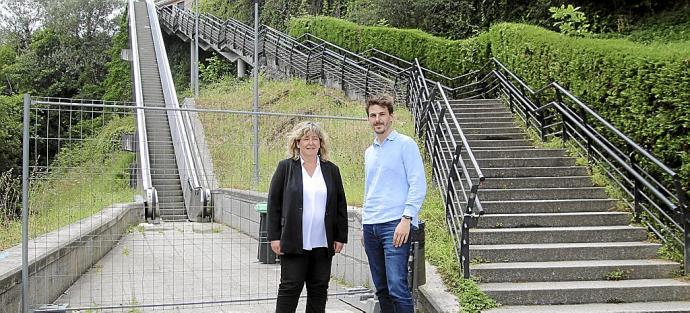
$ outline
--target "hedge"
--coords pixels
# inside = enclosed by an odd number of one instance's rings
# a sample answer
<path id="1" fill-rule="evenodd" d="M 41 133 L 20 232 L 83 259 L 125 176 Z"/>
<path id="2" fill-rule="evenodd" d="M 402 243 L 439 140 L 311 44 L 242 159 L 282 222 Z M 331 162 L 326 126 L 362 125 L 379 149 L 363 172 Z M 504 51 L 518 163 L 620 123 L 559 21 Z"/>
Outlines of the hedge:
<path id="1" fill-rule="evenodd" d="M 308 32 L 357 53 L 372 46 L 407 60 L 418 58 L 425 67 L 450 75 L 458 75 L 486 64 L 489 56 L 494 56 L 530 85 L 538 88 L 552 81 L 560 83 L 635 141 L 650 151 L 667 165 L 679 171 L 687 188 L 690 184 L 690 42 L 667 44 L 644 45 L 621 39 L 599 39 L 568 37 L 539 27 L 521 24 L 505 23 L 492 26 L 487 34 L 464 40 L 447 40 L 415 30 L 363 26 L 330 17 L 305 17 L 292 20 L 289 27 L 290 35 L 297 36 Z"/>
<path id="2" fill-rule="evenodd" d="M 434 69 L 449 76 L 453 76 L 482 67 L 489 59 L 488 34 L 484 34 L 473 38 L 462 40 L 449 40 L 433 36 L 418 30 L 385 27 L 363 26 L 336 18 L 319 16 L 315 17 L 294 18 L 290 21 L 289 34 L 296 37 L 306 33 L 310 33 L 353 52 L 361 52 L 373 47 L 406 60 L 413 60 L 417 57 L 426 67 Z"/>
<path id="3" fill-rule="evenodd" d="M 551 81 L 560 83 L 636 142 L 650 151 L 667 165 L 680 171 L 687 189 L 690 176 L 690 42 L 664 45 L 643 45 L 620 39 L 595 39 L 568 37 L 531 25 L 505 23 L 492 26 L 489 33 L 492 54 L 531 86 L 540 87 Z"/>

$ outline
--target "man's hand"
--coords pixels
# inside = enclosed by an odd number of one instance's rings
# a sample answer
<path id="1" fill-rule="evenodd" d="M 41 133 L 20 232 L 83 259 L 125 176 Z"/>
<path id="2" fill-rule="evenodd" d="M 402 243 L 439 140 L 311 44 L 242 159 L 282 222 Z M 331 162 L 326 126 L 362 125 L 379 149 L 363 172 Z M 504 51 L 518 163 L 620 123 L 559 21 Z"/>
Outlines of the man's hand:
<path id="1" fill-rule="evenodd" d="M 336 241 L 334 241 L 334 247 L 335 253 L 340 253 L 342 250 L 344 246 L 344 244 L 340 242 Z"/>
<path id="2" fill-rule="evenodd" d="M 404 218 L 402 218 L 400 222 L 396 227 L 393 239 L 393 245 L 397 248 L 401 246 L 408 241 L 409 236 L 411 227 L 411 220 Z"/>
<path id="3" fill-rule="evenodd" d="M 280 244 L 280 240 L 275 240 L 270 242 L 271 246 L 271 248 L 276 255 L 283 255 L 283 253 L 281 251 Z"/>

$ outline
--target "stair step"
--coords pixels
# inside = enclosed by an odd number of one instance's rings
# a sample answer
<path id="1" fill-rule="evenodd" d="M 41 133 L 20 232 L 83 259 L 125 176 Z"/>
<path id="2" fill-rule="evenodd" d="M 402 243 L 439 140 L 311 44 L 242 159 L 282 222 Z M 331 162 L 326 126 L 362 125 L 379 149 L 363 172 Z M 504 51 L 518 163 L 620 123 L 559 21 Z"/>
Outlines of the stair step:
<path id="1" fill-rule="evenodd" d="M 495 118 L 493 117 L 502 118 L 513 118 L 513 114 L 507 109 L 496 108 L 496 111 L 482 112 L 467 112 L 464 108 L 460 107 L 453 107 L 453 111 L 456 118 L 479 118 L 477 119 L 486 118 Z"/>
<path id="2" fill-rule="evenodd" d="M 451 99 L 453 100 L 449 100 L 449 104 L 454 105 L 503 105 L 503 104 L 502 100 L 498 99 Z"/>
<path id="3" fill-rule="evenodd" d="M 645 228 L 625 225 L 626 226 L 590 226 L 568 227 L 535 227 L 513 228 L 478 228 L 470 229 L 470 240 L 472 244 L 483 245 L 525 244 L 536 243 L 563 243 L 622 242 L 643 241 L 647 239 L 647 233 Z"/>
<path id="4" fill-rule="evenodd" d="M 523 158 L 480 158 L 478 159 L 475 157 L 481 169 L 496 168 L 511 168 L 534 167 L 558 167 L 575 166 L 576 161 L 575 158 L 569 157 L 559 157 Z M 464 159 L 467 165 L 472 164 L 466 156 Z M 452 160 L 452 157 L 446 157 L 445 160 Z"/>
<path id="5" fill-rule="evenodd" d="M 480 147 L 507 147 L 505 146 L 514 147 L 518 147 L 522 146 L 527 147 L 534 147 L 530 141 L 523 139 L 510 139 L 508 140 L 467 140 L 471 148 Z"/>
<path id="6" fill-rule="evenodd" d="M 578 187 L 576 188 L 537 188 L 515 189 L 479 189 L 478 196 L 479 194 L 480 199 L 488 201 L 495 200 L 501 200 L 505 201 L 510 200 L 537 200 L 560 199 L 604 199 L 608 197 L 603 187 Z"/>
<path id="7" fill-rule="evenodd" d="M 478 278 L 481 283 L 507 282 L 567 281 L 590 280 L 606 280 L 616 272 L 622 273 L 621 279 L 673 278 L 674 271 L 680 270 L 680 264 L 671 261 L 658 259 L 648 259 L 644 260 L 594 260 L 572 261 L 537 262 L 493 263 L 476 264 L 471 266 L 471 275 Z"/>
<path id="8" fill-rule="evenodd" d="M 460 126 L 463 130 L 466 128 L 502 128 L 515 127 L 515 123 L 513 122 L 463 122 L 459 122 Z"/>
<path id="9" fill-rule="evenodd" d="M 524 305 L 525 304 L 553 305 L 562 304 L 597 303 L 645 302 L 650 301 L 690 301 L 690 282 L 685 282 L 673 279 L 642 279 L 638 280 L 606 281 L 570 281 L 548 282 L 502 283 L 492 283 L 480 284 L 480 288 L 499 303 Z"/>
<path id="10" fill-rule="evenodd" d="M 180 201 L 178 202 L 171 202 L 159 203 L 159 207 L 160 209 L 171 210 L 175 209 L 180 210 L 184 210 L 185 205 L 184 202 Z"/>
<path id="11" fill-rule="evenodd" d="M 465 134 L 465 137 L 469 140 L 512 140 L 527 139 L 527 136 L 523 133 L 496 133 L 492 134 Z"/>
<path id="12" fill-rule="evenodd" d="M 183 203 L 184 199 L 182 195 L 176 196 L 163 196 L 159 195 L 158 199 L 160 204 L 167 203 Z"/>
<path id="13" fill-rule="evenodd" d="M 529 167 L 513 168 L 509 167 L 505 168 L 490 168 L 482 169 L 482 172 L 486 178 L 505 178 L 528 177 L 551 177 L 574 176 L 585 176 L 589 175 L 587 168 L 580 166 L 566 166 L 564 167 Z"/>
<path id="14" fill-rule="evenodd" d="M 534 158 L 551 157 L 566 157 L 565 150 L 561 149 L 543 149 L 527 148 L 529 149 L 509 150 L 481 150 L 473 149 L 473 155 L 477 158 L 517 158 L 530 157 Z M 466 155 L 468 153 L 463 150 L 462 155 Z"/>
<path id="15" fill-rule="evenodd" d="M 575 212 L 573 213 L 533 213 L 511 214 L 486 214 L 478 219 L 478 228 L 503 228 L 530 227 L 566 227 L 589 226 L 626 225 L 630 224 L 632 214 L 623 212 Z"/>
<path id="16" fill-rule="evenodd" d="M 159 198 L 164 197 L 182 197 L 183 195 L 181 188 L 180 189 L 166 190 L 162 190 L 158 189 L 158 196 Z"/>
<path id="17" fill-rule="evenodd" d="M 465 106 L 461 107 L 453 106 L 453 112 L 474 113 L 503 113 L 507 111 L 510 112 L 509 109 L 505 108 L 506 107 L 488 105 L 486 106 Z"/>
<path id="18" fill-rule="evenodd" d="M 493 134 L 508 133 L 512 133 L 525 132 L 521 128 L 514 125 L 510 125 L 506 127 L 497 127 L 493 128 L 489 127 L 475 128 L 461 126 L 463 133 L 467 135 L 472 134 Z"/>
<path id="19" fill-rule="evenodd" d="M 179 174 L 175 173 L 176 174 L 161 174 L 157 173 L 157 174 L 152 173 L 151 176 L 152 176 L 152 180 L 154 184 L 157 182 L 161 182 L 165 181 L 165 182 L 177 180 L 179 182 L 180 179 Z"/>
<path id="20" fill-rule="evenodd" d="M 589 199 L 585 200 L 579 199 L 565 199 L 563 200 L 523 200 L 501 201 L 487 201 L 481 200 L 481 204 L 487 213 L 499 214 L 522 213 L 548 213 L 571 212 L 593 212 L 610 211 L 615 207 L 617 199 Z"/>
<path id="21" fill-rule="evenodd" d="M 561 177 L 528 177 L 506 178 L 491 178 L 485 180 L 482 189 L 506 189 L 513 188 L 517 189 L 534 188 L 560 188 L 583 187 L 592 187 L 593 185 L 592 178 L 588 176 L 565 176 Z"/>
<path id="22" fill-rule="evenodd" d="M 623 259 L 651 259 L 656 258 L 656 252 L 661 245 L 659 244 L 644 242 L 596 242 L 574 243 L 544 243 L 522 244 L 480 245 L 473 242 L 472 235 L 470 235 L 470 259 L 477 259 L 488 262 L 514 262 L 580 260 L 600 260 Z"/>
<path id="23" fill-rule="evenodd" d="M 511 115 L 507 116 L 495 115 L 488 115 L 485 117 L 465 117 L 460 114 L 458 114 L 455 116 L 458 122 L 461 126 L 465 123 L 514 123 L 514 117 Z M 453 128 L 453 126 L 450 127 Z M 449 124 L 452 125 L 454 124 Z"/>
<path id="24" fill-rule="evenodd" d="M 182 190 L 178 179 L 178 184 L 164 184 L 159 182 L 159 184 L 154 184 L 154 186 L 159 193 L 163 191 L 171 191 L 175 190 L 181 192 L 182 192 Z"/>
<path id="25" fill-rule="evenodd" d="M 561 305 L 537 306 L 533 305 L 515 306 L 504 305 L 497 308 L 484 311 L 486 313 L 522 313 L 526 312 L 537 313 L 580 313 L 584 312 L 591 313 L 678 313 L 682 312 L 687 313 L 690 306 L 690 301 L 685 302 L 681 301 L 671 301 L 667 302 L 653 301 L 651 302 L 615 303 L 601 303 L 583 304 Z"/>

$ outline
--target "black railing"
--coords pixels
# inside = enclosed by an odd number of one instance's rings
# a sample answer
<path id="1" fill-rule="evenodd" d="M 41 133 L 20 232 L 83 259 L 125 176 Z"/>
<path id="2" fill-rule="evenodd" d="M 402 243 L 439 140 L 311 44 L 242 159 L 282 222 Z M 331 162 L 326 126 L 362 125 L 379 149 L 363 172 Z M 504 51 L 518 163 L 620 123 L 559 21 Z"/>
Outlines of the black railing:
<path id="1" fill-rule="evenodd" d="M 476 226 L 478 217 L 484 214 L 484 210 L 477 196 L 478 189 L 485 179 L 483 174 L 446 95 L 445 89 L 440 83 L 436 82 L 430 92 L 421 66 L 416 60 L 414 69 L 410 77 L 410 88 L 411 92 L 408 101 L 417 122 L 417 132 L 423 138 L 425 147 L 431 159 L 433 176 L 443 197 L 447 224 L 454 244 L 456 256 L 461 266 L 463 278 L 470 278 L 470 257 L 469 252 L 470 243 L 469 230 Z"/>
<path id="2" fill-rule="evenodd" d="M 446 220 L 455 245 L 456 255 L 462 268 L 464 277 L 469 278 L 469 228 L 476 224 L 476 217 L 484 213 L 476 192 L 484 178 L 470 147 L 453 113 L 446 95 L 462 94 L 488 86 L 497 84 L 479 79 L 472 73 L 455 78 L 449 78 L 420 66 L 374 49 L 369 50 L 362 54 L 357 54 L 312 35 L 308 34 L 295 38 L 267 26 L 261 26 L 260 58 L 267 69 L 281 75 L 294 76 L 344 90 L 350 97 L 363 99 L 371 95 L 386 93 L 394 95 L 398 104 L 405 103 L 412 112 L 415 122 L 417 135 L 424 141 L 424 145 L 432 161 L 433 177 L 439 188 L 445 202 Z M 235 20 L 221 21 L 207 14 L 200 14 L 199 39 L 219 51 L 230 51 L 237 54 L 246 61 L 253 48 L 253 29 Z M 169 30 L 183 34 L 189 38 L 194 38 L 194 16 L 188 11 L 170 6 L 159 8 L 160 23 Z M 425 75 L 440 79 L 443 83 L 428 79 Z M 430 92 L 428 86 L 435 90 Z"/>
<path id="3" fill-rule="evenodd" d="M 564 143 L 569 142 L 575 145 L 580 156 L 602 169 L 612 184 L 621 191 L 619 198 L 633 210 L 636 219 L 646 225 L 650 231 L 663 241 L 683 247 L 685 274 L 690 273 L 690 212 L 684 189 L 679 175 L 646 150 L 620 131 L 592 109 L 556 82 L 552 82 L 537 90 L 532 89 L 498 60 L 490 59 L 491 71 L 477 74 L 477 81 L 496 81 L 497 85 L 487 84 L 484 89 L 466 88 L 462 93 L 468 97 L 487 95 L 503 98 L 513 112 L 517 114 L 527 126 L 536 130 L 543 141 L 558 136 Z"/>

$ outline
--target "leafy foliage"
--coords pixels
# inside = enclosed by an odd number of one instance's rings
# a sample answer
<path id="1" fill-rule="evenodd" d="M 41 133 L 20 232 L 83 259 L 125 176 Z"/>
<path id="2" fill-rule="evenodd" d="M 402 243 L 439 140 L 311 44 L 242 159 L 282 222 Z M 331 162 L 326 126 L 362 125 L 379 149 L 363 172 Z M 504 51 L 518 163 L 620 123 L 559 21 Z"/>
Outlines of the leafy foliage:
<path id="1" fill-rule="evenodd" d="M 499 24 L 491 29 L 491 51 L 495 56 L 532 86 L 539 87 L 551 81 L 559 82 L 633 140 L 651 152 L 672 168 L 678 169 L 687 186 L 690 181 L 690 119 L 690 77 L 690 45 L 686 43 L 659 45 L 642 45 L 623 40 L 613 39 L 608 40 L 565 37 L 534 26 L 515 24 Z"/>
<path id="2" fill-rule="evenodd" d="M 408 60 L 413 60 L 417 58 L 426 66 L 448 75 L 458 75 L 480 67 L 488 61 L 489 54 L 488 35 L 484 34 L 464 40 L 449 40 L 433 36 L 418 30 L 402 29 L 358 25 L 351 22 L 329 17 L 304 17 L 291 20 L 289 33 L 295 37 L 308 32 L 352 51 L 358 52 L 371 48 L 375 48 Z"/>
<path id="3" fill-rule="evenodd" d="M 564 4 L 559 7 L 552 7 L 548 9 L 552 14 L 552 18 L 557 21 L 553 25 L 559 27 L 560 32 L 567 35 L 582 36 L 589 33 L 590 24 L 588 24 L 587 18 L 584 13 L 585 12 L 580 11 L 580 7 L 574 7 L 571 5 L 565 6 Z"/>
<path id="4" fill-rule="evenodd" d="M 233 63 L 225 61 L 221 57 L 217 55 L 213 55 L 212 57 L 206 59 L 204 63 L 200 63 L 199 72 L 200 78 L 203 82 L 210 83 L 220 82 L 224 79 L 232 77 L 232 72 L 234 68 Z"/>
<path id="5" fill-rule="evenodd" d="M 131 63 L 120 58 L 121 49 L 128 49 L 128 44 L 129 30 L 126 11 L 120 15 L 119 29 L 113 38 L 113 45 L 109 52 L 110 56 L 110 61 L 106 64 L 107 74 L 103 83 L 105 91 L 104 96 L 104 100 L 111 101 L 130 101 L 133 96 L 132 86 L 133 86 L 131 74 Z"/>

